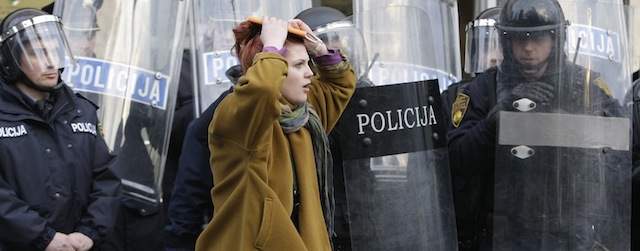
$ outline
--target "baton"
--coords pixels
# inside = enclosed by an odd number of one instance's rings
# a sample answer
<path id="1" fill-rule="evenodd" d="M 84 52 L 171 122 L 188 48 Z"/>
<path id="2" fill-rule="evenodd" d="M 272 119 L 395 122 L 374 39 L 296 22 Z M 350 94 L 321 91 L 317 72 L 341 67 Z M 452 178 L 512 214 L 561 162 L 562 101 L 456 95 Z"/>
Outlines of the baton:
<path id="1" fill-rule="evenodd" d="M 306 39 L 314 43 L 318 43 L 319 42 L 318 38 L 311 34 L 303 30 L 295 28 L 294 28 L 290 26 L 288 28 L 288 32 L 290 33 Z M 256 24 L 262 25 L 262 19 L 252 16 L 248 18 L 248 22 L 249 21 Z"/>

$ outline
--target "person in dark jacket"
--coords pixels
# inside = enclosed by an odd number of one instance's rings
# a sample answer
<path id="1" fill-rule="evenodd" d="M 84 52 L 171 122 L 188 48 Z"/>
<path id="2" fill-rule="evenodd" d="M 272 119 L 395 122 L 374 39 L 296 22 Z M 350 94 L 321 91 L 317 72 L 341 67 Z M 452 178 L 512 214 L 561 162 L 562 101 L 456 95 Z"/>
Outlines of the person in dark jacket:
<path id="1" fill-rule="evenodd" d="M 177 173 L 179 169 L 179 160 L 183 147 L 183 143 L 189 123 L 195 119 L 195 108 L 193 92 L 193 75 L 191 67 L 191 54 L 189 49 L 184 49 L 183 54 L 176 103 L 172 122 L 171 131 L 168 148 L 162 183 L 163 209 L 164 221 L 168 224 L 168 210 Z"/>
<path id="2" fill-rule="evenodd" d="M 179 250 L 194 250 L 197 238 L 213 213 L 213 206 L 210 195 L 210 191 L 213 186 L 213 180 L 209 162 L 210 154 L 208 146 L 208 128 L 215 110 L 219 103 L 234 89 L 231 88 L 224 92 L 197 118 L 189 123 L 185 135 L 174 185 L 167 213 L 168 222 L 165 228 L 163 241 L 166 251 Z M 235 84 L 241 73 L 241 67 L 237 65 L 227 70 L 227 77 Z"/>
<path id="3" fill-rule="evenodd" d="M 567 226 L 558 224 L 555 229 L 548 229 L 549 235 L 556 234 L 546 242 L 526 233 L 540 231 L 539 225 L 551 222 L 570 209 L 560 212 L 553 211 L 533 222 L 526 221 L 542 211 L 538 207 L 543 205 L 531 199 L 528 205 L 536 205 L 529 211 L 504 211 L 505 204 L 513 204 L 512 207 L 528 209 L 520 199 L 537 198 L 548 195 L 541 192 L 539 197 L 524 192 L 541 190 L 546 184 L 541 184 L 542 176 L 549 177 L 553 170 L 576 170 L 570 175 L 583 175 L 580 177 L 591 177 L 589 172 L 578 173 L 579 170 L 590 170 L 584 165 L 568 164 L 567 157 L 585 158 L 594 156 L 579 148 L 564 149 L 543 145 L 531 151 L 518 151 L 516 147 L 510 154 L 529 153 L 537 159 L 525 161 L 506 154 L 506 145 L 497 143 L 498 127 L 503 111 L 521 114 L 531 110 L 530 114 L 586 114 L 605 117 L 623 117 L 625 112 L 616 99 L 612 97 L 605 81 L 599 74 L 567 60 L 563 47 L 567 23 L 559 4 L 554 0 L 507 0 L 502 7 L 499 20 L 496 24 L 504 57 L 499 67 L 489 69 L 476 77 L 457 97 L 452 107 L 452 116 L 449 124 L 448 141 L 451 168 L 455 175 L 462 178 L 481 177 L 482 184 L 466 184 L 478 187 L 475 192 L 481 194 L 475 206 L 480 214 L 477 220 L 479 224 L 473 234 L 479 239 L 475 250 L 564 250 L 578 238 L 582 238 L 585 243 L 597 247 L 599 237 L 584 233 L 565 234 Z M 498 178 L 504 183 L 506 175 L 521 177 L 532 173 L 528 182 L 518 179 L 513 182 L 521 187 L 512 191 L 500 190 Z M 568 204 L 566 190 L 558 189 L 560 194 L 555 202 Z M 501 130 L 518 130 L 500 124 Z M 496 212 L 494 205 L 503 206 L 501 212 Z M 550 132 L 551 135 L 561 136 L 559 132 Z M 504 224 L 493 224 L 502 219 Z M 593 224 L 595 231 L 601 225 Z M 565 182 L 560 176 L 558 183 Z M 497 153 L 505 157 L 496 158 Z M 590 88 L 583 88 L 588 83 Z M 511 170 L 505 171 L 508 166 Z"/>
<path id="4" fill-rule="evenodd" d="M 101 134 L 99 121 L 96 114 L 97 106 L 79 94 L 75 94 L 59 77 L 65 65 L 65 58 L 72 58 L 60 21 L 57 17 L 36 9 L 27 8 L 17 10 L 7 15 L 0 24 L 1 29 L 0 86 L 0 164 L 0 244 L 0 250 L 90 250 L 113 230 L 118 209 L 121 202 L 121 183 L 110 167 L 113 157 Z"/>
<path id="5" fill-rule="evenodd" d="M 442 100 L 445 123 L 450 124 L 451 116 L 451 109 L 456 96 L 463 91 L 465 87 L 473 81 L 475 77 L 486 70 L 499 64 L 502 59 L 502 53 L 500 49 L 498 38 L 498 32 L 494 25 L 499 16 L 500 11 L 500 7 L 492 7 L 481 12 L 476 19 L 468 23 L 466 29 L 466 39 L 465 72 L 472 76 L 450 86 L 441 93 Z M 481 192 L 483 187 L 484 175 L 471 175 L 463 177 L 454 172 L 451 173 L 458 239 L 459 250 L 477 250 L 480 230 L 485 226 L 482 209 L 478 202 L 483 200 L 484 193 Z"/>

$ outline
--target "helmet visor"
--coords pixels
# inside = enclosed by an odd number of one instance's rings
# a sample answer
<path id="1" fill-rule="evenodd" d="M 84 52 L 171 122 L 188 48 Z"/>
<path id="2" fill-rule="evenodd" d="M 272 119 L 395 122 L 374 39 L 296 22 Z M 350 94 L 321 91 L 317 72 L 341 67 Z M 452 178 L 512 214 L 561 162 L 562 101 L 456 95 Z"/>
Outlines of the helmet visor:
<path id="1" fill-rule="evenodd" d="M 495 21 L 491 19 L 481 19 L 471 22 L 467 27 L 466 34 L 467 38 L 465 50 L 465 72 L 470 73 L 478 73 L 483 72 L 487 69 L 498 65 L 503 59 L 501 47 L 500 47 L 498 31 L 494 26 Z"/>
<path id="2" fill-rule="evenodd" d="M 43 71 L 54 69 L 59 69 L 71 66 L 75 64 L 67 42 L 57 17 L 50 15 L 42 15 L 25 21 L 11 28 L 7 38 L 3 41 L 2 46 L 8 46 L 10 50 L 11 56 L 15 63 L 23 72 L 36 70 Z"/>
<path id="3" fill-rule="evenodd" d="M 367 62 L 366 53 L 366 47 L 364 41 L 364 39 L 360 33 L 359 29 L 356 28 L 351 21 L 344 20 L 342 21 L 333 22 L 317 28 L 313 32 L 329 47 L 339 49 L 347 56 L 358 77 L 360 77 L 366 67 Z"/>

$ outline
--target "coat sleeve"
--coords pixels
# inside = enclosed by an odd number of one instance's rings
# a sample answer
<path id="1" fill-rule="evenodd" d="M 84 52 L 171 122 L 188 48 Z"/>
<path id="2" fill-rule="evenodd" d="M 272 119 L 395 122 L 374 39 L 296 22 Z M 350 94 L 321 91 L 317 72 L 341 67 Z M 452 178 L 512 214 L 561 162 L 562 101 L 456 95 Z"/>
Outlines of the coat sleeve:
<path id="1" fill-rule="evenodd" d="M 318 66 L 318 74 L 312 78 L 311 91 L 308 98 L 309 102 L 316 110 L 328 134 L 337 122 L 348 103 L 355 90 L 356 78 L 354 69 L 350 66 L 347 58 L 342 54 L 342 61 L 336 64 Z M 332 51 L 335 53 L 340 53 L 338 50 Z"/>
<path id="2" fill-rule="evenodd" d="M 496 129 L 490 122 L 487 116 L 493 107 L 488 107 L 490 103 L 487 88 L 483 88 L 488 84 L 484 81 L 484 77 L 477 77 L 460 95 L 468 95 L 469 102 L 459 126 L 455 127 L 452 123 L 448 123 L 448 143 L 451 169 L 457 174 L 463 176 L 481 173 L 485 171 L 478 168 L 474 169 L 469 167 L 480 167 L 493 166 L 494 160 Z"/>
<path id="3" fill-rule="evenodd" d="M 224 134 L 214 136 L 231 141 L 248 150 L 254 149 L 271 140 L 264 138 L 272 134 L 272 126 L 281 114 L 281 107 L 278 101 L 281 96 L 280 88 L 286 78 L 287 70 L 287 62 L 280 54 L 270 52 L 257 54 L 254 59 L 253 65 L 248 69 L 245 75 L 239 78 L 238 83 L 234 88 L 232 93 L 228 94 L 220 104 L 214 115 L 210 131 L 217 132 L 224 132 Z"/>
<path id="4" fill-rule="evenodd" d="M 120 179 L 115 173 L 113 167 L 115 157 L 110 151 L 100 132 L 99 132 L 95 139 L 93 146 L 92 183 L 88 206 L 85 214 L 82 218 L 79 225 L 76 230 L 90 237 L 96 243 L 112 232 L 115 225 L 118 212 L 122 202 L 121 185 Z M 97 116 L 94 121 L 99 124 Z"/>
<path id="5" fill-rule="evenodd" d="M 39 216 L 38 212 L 32 210 L 28 204 L 21 200 L 0 175 L 0 206 L 0 234 L 0 250 L 4 250 L 3 246 L 9 245 L 26 248 L 32 248 L 38 250 L 43 250 L 51 241 L 56 232 L 47 222 L 47 220 Z"/>

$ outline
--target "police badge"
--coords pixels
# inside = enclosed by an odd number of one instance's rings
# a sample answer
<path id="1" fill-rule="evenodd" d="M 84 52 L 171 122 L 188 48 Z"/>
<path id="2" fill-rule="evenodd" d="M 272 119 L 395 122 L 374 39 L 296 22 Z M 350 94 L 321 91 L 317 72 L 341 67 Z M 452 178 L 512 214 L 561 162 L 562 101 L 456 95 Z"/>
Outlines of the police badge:
<path id="1" fill-rule="evenodd" d="M 452 123 L 456 128 L 458 127 L 466 112 L 470 101 L 470 97 L 464 93 L 460 93 L 456 98 L 456 99 L 452 106 L 451 119 Z"/>

